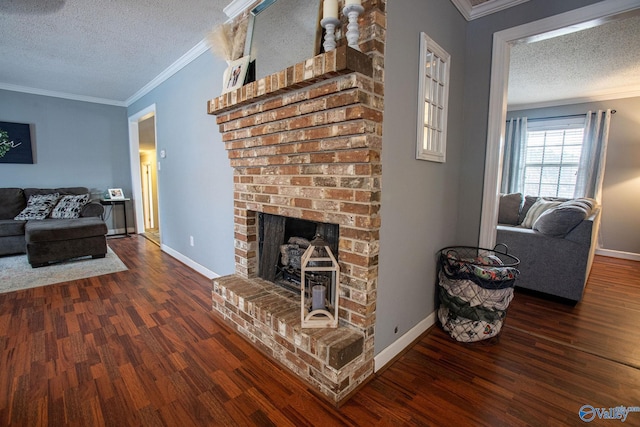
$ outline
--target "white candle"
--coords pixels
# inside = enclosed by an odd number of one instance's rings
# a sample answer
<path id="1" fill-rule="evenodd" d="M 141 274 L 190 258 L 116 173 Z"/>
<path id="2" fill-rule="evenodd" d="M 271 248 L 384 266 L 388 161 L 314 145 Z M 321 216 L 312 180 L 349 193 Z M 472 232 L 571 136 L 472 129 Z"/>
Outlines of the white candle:
<path id="1" fill-rule="evenodd" d="M 345 2 L 345 6 L 354 5 L 361 5 L 361 0 L 346 0 Z"/>
<path id="2" fill-rule="evenodd" d="M 338 4 L 337 0 L 324 0 L 323 7 L 323 19 L 330 18 L 338 18 Z"/>
<path id="3" fill-rule="evenodd" d="M 312 310 L 325 309 L 325 301 L 326 287 L 322 285 L 317 285 L 312 287 Z"/>

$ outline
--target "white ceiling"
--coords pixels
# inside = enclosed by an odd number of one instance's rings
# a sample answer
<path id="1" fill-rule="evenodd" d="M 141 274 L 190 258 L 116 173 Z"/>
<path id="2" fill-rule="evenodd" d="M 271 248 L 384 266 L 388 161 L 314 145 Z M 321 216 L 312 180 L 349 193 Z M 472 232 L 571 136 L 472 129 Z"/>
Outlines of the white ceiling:
<path id="1" fill-rule="evenodd" d="M 246 0 L 101 0 L 0 0 L 0 89 L 5 89 L 127 106 L 179 64 L 199 55 L 206 47 L 202 41 L 210 29 L 227 19 L 223 8 L 241 7 Z M 574 70 L 586 70 L 594 61 L 594 55 L 577 54 L 585 37 L 576 34 L 571 42 L 557 43 L 551 47 L 524 45 L 513 48 L 514 66 L 527 72 L 513 74 L 512 82 L 523 76 L 517 86 L 521 93 L 514 89 L 509 92 L 517 103 L 539 102 L 542 87 L 554 85 L 553 95 L 570 86 L 564 79 L 585 75 Z M 632 47 L 640 45 L 637 37 L 639 24 L 635 21 L 627 26 L 636 31 L 634 36 L 614 36 L 611 42 L 604 42 L 604 37 L 614 33 L 607 30 L 591 38 L 586 49 L 599 52 L 601 56 L 618 50 L 637 53 Z M 467 20 L 474 19 L 529 0 L 451 0 Z M 628 89 L 630 81 L 640 75 L 636 70 L 637 55 L 619 55 L 615 62 L 621 69 L 634 70 L 619 74 L 624 80 L 622 86 Z M 608 78 L 598 82 L 598 90 L 620 89 L 621 83 L 612 78 L 611 67 L 604 68 L 601 63 L 597 70 L 608 70 Z M 544 75 L 540 67 L 550 69 L 549 61 L 555 58 L 569 58 L 559 70 L 569 69 L 574 71 Z M 522 47 L 523 60 L 516 60 Z M 604 72 L 591 73 L 601 76 Z M 538 84 L 532 89 L 529 84 Z"/>

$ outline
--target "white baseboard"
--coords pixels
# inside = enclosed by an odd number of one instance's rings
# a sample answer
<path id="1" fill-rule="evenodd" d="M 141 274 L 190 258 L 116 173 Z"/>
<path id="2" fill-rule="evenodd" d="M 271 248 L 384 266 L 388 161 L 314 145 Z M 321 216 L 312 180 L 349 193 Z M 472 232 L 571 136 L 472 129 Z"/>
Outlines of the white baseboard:
<path id="1" fill-rule="evenodd" d="M 598 256 L 599 255 L 616 258 L 625 259 L 636 261 L 640 261 L 640 254 L 613 250 L 597 248 L 595 252 Z"/>
<path id="2" fill-rule="evenodd" d="M 437 317 L 437 312 L 435 311 L 423 320 L 390 345 L 384 349 L 374 357 L 374 372 L 376 372 L 385 366 L 426 331 L 430 327 L 435 324 Z"/>
<path id="3" fill-rule="evenodd" d="M 171 248 L 164 244 L 161 244 L 161 250 L 185 264 L 196 271 L 209 279 L 213 279 L 221 276 L 199 264 L 175 250 Z"/>

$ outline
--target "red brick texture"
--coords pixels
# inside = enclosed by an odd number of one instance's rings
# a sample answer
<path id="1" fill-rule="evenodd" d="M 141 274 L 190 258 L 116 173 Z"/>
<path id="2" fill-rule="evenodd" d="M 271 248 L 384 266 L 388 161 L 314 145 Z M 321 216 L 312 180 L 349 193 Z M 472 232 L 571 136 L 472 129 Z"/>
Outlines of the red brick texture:
<path id="1" fill-rule="evenodd" d="M 380 162 L 382 113 L 370 104 L 375 95 L 369 91 L 373 79 L 353 72 L 286 95 L 277 95 L 281 100 L 279 108 L 265 110 L 265 104 L 275 105 L 264 101 L 251 110 L 253 114 L 232 120 L 233 111 L 218 118 L 230 161 L 234 169 L 234 188 L 236 255 L 236 273 L 247 278 L 257 277 L 256 244 L 257 228 L 256 213 L 262 212 L 340 225 L 339 259 L 342 271 L 341 282 L 343 289 L 340 304 L 344 316 L 341 320 L 363 330 L 374 326 L 374 316 L 362 317 L 363 312 L 374 312 L 372 297 L 356 303 L 350 300 L 351 290 L 372 294 L 376 288 L 381 166 Z M 321 88 L 330 86 L 338 92 L 329 92 Z M 351 313 L 359 315 L 352 320 Z"/>

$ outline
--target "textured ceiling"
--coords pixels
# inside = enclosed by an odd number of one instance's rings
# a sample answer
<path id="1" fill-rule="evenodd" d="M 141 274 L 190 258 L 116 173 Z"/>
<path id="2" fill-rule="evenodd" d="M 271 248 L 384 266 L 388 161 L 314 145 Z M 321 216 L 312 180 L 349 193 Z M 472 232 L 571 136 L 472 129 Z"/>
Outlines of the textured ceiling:
<path id="1" fill-rule="evenodd" d="M 533 43 L 514 45 L 511 51 L 508 97 L 509 106 L 513 109 L 524 104 L 553 103 L 557 101 L 578 100 L 584 101 L 633 96 L 640 96 L 640 16 L 634 16 L 607 23 L 600 26 Z"/>
<path id="2" fill-rule="evenodd" d="M 0 70 L 0 87 L 15 86 L 118 101 L 125 101 L 200 42 L 211 28 L 226 19 L 223 10 L 230 0 L 190 0 L 186 1 L 158 0 L 0 0 L 0 56 L 2 63 Z"/>
<path id="3" fill-rule="evenodd" d="M 209 30 L 226 19 L 223 9 L 231 0 L 69 0 L 0 0 L 0 88 L 64 96 L 90 98 L 122 105 L 170 66 L 202 41 Z M 587 37 L 586 32 L 569 35 L 561 40 L 549 40 L 532 44 L 515 46 L 512 52 L 513 60 L 509 94 L 511 103 L 523 104 L 576 96 L 578 92 L 567 90 L 581 83 L 580 96 L 584 95 L 589 88 L 600 91 L 629 89 L 639 83 L 638 32 L 640 26 L 637 19 L 627 22 L 624 35 L 617 34 L 606 26 L 594 29 L 595 33 Z M 472 11 L 487 7 L 504 8 L 527 0 L 451 0 L 457 7 Z"/>

